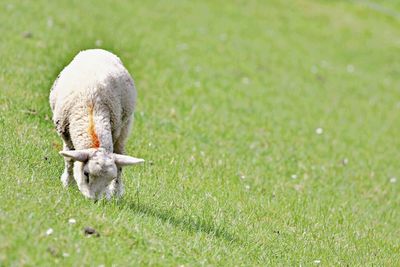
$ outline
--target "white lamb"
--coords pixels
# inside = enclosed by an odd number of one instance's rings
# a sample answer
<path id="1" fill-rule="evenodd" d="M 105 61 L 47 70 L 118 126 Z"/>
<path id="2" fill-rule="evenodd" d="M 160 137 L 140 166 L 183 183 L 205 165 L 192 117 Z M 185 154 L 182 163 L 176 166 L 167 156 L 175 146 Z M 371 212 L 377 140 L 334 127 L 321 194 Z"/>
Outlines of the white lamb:
<path id="1" fill-rule="evenodd" d="M 124 191 L 121 178 L 122 166 L 130 165 L 143 162 L 145 160 L 123 155 L 126 138 L 129 133 L 136 100 L 136 92 L 133 80 L 118 57 L 111 53 L 100 49 L 93 49 L 80 52 L 60 74 L 54 83 L 50 95 L 50 103 L 56 128 L 63 141 L 63 149 L 60 153 L 65 158 L 65 169 L 61 177 L 61 181 L 65 187 L 71 184 L 75 180 L 81 192 L 87 197 L 95 199 L 105 196 L 109 198 L 113 195 L 122 196 Z"/>

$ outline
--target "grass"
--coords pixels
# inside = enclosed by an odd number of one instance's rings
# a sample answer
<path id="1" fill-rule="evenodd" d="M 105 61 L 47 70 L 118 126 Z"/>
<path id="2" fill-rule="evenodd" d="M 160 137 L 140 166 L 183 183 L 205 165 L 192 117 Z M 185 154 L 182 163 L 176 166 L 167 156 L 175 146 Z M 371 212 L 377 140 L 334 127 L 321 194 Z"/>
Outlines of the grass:
<path id="1" fill-rule="evenodd" d="M 0 32 L 0 161 L 0 266 L 68 266 L 187 265 L 252 266 L 256 265 L 307 266 L 317 265 L 378 266 L 400 266 L 400 193 L 399 133 L 400 45 L 400 7 L 396 1 L 332 1 L 315 0 L 277 1 L 160 1 L 101 1 L 38 1 L 1 1 Z M 53 129 L 48 101 L 49 88 L 59 72 L 77 52 L 97 45 L 118 54 L 134 77 L 139 93 L 134 129 L 127 145 L 127 153 L 147 159 L 147 164 L 125 169 L 126 196 L 120 200 L 92 202 L 83 198 L 76 188 L 62 189 L 59 179 L 64 164 L 58 153 L 62 143 Z M 100 237 L 85 237 L 82 230 L 89 225 L 100 233 Z M 316 134 L 316 128 L 323 128 L 323 134 Z M 54 230 L 52 235 L 45 234 L 50 227 Z M 70 218 L 76 219 L 76 224 L 68 224 Z"/>

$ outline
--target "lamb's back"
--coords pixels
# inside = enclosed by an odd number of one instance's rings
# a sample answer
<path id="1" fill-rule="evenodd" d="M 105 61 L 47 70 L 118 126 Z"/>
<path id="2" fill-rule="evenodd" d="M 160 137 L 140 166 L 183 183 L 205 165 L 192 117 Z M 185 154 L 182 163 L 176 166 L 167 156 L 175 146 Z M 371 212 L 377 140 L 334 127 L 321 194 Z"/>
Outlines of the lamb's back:
<path id="1" fill-rule="evenodd" d="M 50 98 L 50 103 L 53 110 L 63 109 L 75 103 L 92 101 L 103 102 L 109 102 L 108 105 L 118 105 L 128 113 L 133 111 L 136 97 L 136 93 L 132 79 L 120 60 L 117 56 L 107 51 L 100 49 L 93 49 L 80 52 L 60 74 L 53 86 Z"/>

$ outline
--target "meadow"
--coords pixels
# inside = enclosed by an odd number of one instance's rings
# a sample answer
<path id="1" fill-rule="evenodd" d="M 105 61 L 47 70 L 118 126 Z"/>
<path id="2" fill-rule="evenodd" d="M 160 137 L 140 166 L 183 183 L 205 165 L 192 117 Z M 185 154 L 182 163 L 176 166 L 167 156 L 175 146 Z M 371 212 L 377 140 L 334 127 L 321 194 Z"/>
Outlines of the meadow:
<path id="1" fill-rule="evenodd" d="M 400 266 L 400 260 L 400 116 L 400 4 L 396 1 L 329 1 L 325 0 L 265 1 L 65 1 L 19 1 L 0 1 L 0 266 L 348 266 Z M 60 71 L 81 50 L 97 47 L 106 49 L 118 55 L 134 78 L 138 92 L 138 102 L 133 130 L 127 145 L 127 153 L 145 159 L 146 164 L 127 168 L 123 172 L 126 194 L 122 199 L 95 202 L 85 199 L 75 187 L 63 189 L 59 179 L 63 169 L 63 159 L 58 153 L 62 145 L 52 123 L 48 97 L 51 86 Z M 100 236 L 85 236 L 83 229 L 88 226 L 94 228 Z"/>

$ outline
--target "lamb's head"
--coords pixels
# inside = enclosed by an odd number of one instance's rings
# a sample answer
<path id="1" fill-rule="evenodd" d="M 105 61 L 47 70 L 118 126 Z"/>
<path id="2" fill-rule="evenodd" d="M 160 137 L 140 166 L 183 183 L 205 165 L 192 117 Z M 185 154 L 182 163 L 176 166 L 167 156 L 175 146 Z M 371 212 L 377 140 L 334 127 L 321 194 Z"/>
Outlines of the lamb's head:
<path id="1" fill-rule="evenodd" d="M 106 192 L 107 188 L 113 180 L 117 178 L 119 168 L 126 166 L 144 162 L 143 159 L 136 158 L 129 156 L 108 152 L 103 148 L 92 148 L 81 150 L 61 151 L 60 154 L 68 159 L 75 161 L 73 173 L 78 186 L 83 195 L 89 198 L 96 199 L 101 198 Z"/>

